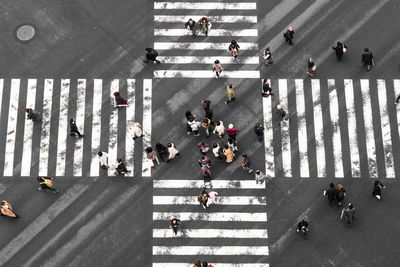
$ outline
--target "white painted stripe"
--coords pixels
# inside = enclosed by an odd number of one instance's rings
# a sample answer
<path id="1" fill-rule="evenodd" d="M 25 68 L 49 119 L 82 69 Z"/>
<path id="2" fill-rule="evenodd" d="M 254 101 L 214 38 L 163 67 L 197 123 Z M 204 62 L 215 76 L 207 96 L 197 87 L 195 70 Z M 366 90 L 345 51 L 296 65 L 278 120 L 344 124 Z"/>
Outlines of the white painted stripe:
<path id="1" fill-rule="evenodd" d="M 44 92 L 43 103 L 42 120 L 41 141 L 40 145 L 39 168 L 39 176 L 47 176 L 48 172 L 48 161 L 49 155 L 50 137 L 50 133 L 51 127 L 50 129 L 51 115 L 52 103 L 53 83 L 53 79 L 45 79 L 44 84 Z"/>
<path id="2" fill-rule="evenodd" d="M 344 88 L 346 101 L 347 117 L 347 121 L 349 137 L 349 141 L 350 155 L 352 175 L 353 178 L 360 177 L 361 173 L 360 172 L 360 158 L 358 146 L 357 128 L 356 117 L 354 94 L 353 81 L 350 79 L 344 79 Z"/>
<path id="3" fill-rule="evenodd" d="M 230 2 L 229 3 L 217 2 L 154 2 L 154 9 L 183 9 L 188 10 L 199 9 L 203 10 L 208 9 L 213 10 L 217 9 L 226 10 L 256 10 L 256 2 L 238 2 L 234 3 Z"/>
<path id="4" fill-rule="evenodd" d="M 230 15 L 224 16 L 219 16 L 215 15 L 217 16 L 207 16 L 207 19 L 213 23 L 257 23 L 257 16 L 228 16 Z M 194 20 L 196 22 L 200 20 L 203 16 L 195 15 L 191 16 L 185 15 L 155 15 L 154 17 L 154 21 L 157 22 L 168 22 L 185 23 L 190 19 Z"/>
<path id="5" fill-rule="evenodd" d="M 268 246 L 153 246 L 153 255 L 247 255 L 261 255 L 265 256 L 269 255 Z"/>
<path id="6" fill-rule="evenodd" d="M 381 122 L 381 126 L 383 142 L 384 157 L 386 172 L 386 178 L 395 178 L 394 164 L 393 159 L 393 151 L 391 139 L 391 135 L 390 120 L 387 108 L 387 100 L 386 87 L 385 80 L 377 79 L 377 89 L 379 104 Z"/>
<path id="7" fill-rule="evenodd" d="M 75 184 L 74 186 L 64 193 L 58 198 L 53 201 L 52 205 L 43 212 L 36 218 L 27 226 L 23 229 L 22 229 L 20 233 L 4 246 L 0 252 L 0 265 L 2 266 L 8 261 L 37 235 L 44 229 L 61 213 L 83 193 L 89 186 L 87 183 L 86 185 L 80 184 Z M 45 80 L 48 81 L 53 81 L 51 80 Z"/>
<path id="8" fill-rule="evenodd" d="M 174 217 L 178 218 L 182 221 L 231 221 L 255 221 L 262 222 L 267 221 L 267 215 L 265 212 L 255 213 L 230 212 L 208 212 L 204 213 L 196 212 L 153 212 L 153 220 L 155 221 L 160 220 L 167 221 Z"/>
<path id="9" fill-rule="evenodd" d="M 99 176 L 99 161 L 97 153 L 100 151 L 101 130 L 101 126 L 102 94 L 102 79 L 94 79 L 93 100 L 92 124 L 92 137 L 91 144 L 92 154 L 91 161 L 90 176 L 93 177 Z"/>
<path id="10" fill-rule="evenodd" d="M 124 175 L 134 177 L 134 149 L 133 130 L 135 122 L 135 79 L 127 79 L 127 92 L 128 94 L 127 99 L 129 106 L 126 107 L 126 127 L 125 150 L 125 159 L 126 165 L 128 170 L 131 170 L 131 173 Z"/>
<path id="11" fill-rule="evenodd" d="M 239 30 L 217 29 L 210 29 L 208 33 L 209 38 L 210 37 L 219 36 L 229 36 L 227 37 L 234 36 L 256 37 L 258 36 L 258 30 L 256 29 L 243 29 Z M 186 29 L 154 29 L 154 36 L 187 36 L 192 34 Z"/>
<path id="12" fill-rule="evenodd" d="M 212 183 L 214 189 L 265 189 L 265 186 L 259 185 L 261 184 L 256 184 L 254 180 L 213 180 Z M 203 180 L 168 180 L 165 179 L 161 180 L 153 180 L 153 187 L 156 188 L 201 188 L 204 184 Z"/>
<path id="13" fill-rule="evenodd" d="M 152 146 L 151 144 L 152 122 L 151 124 L 152 118 L 152 79 L 144 79 L 143 82 L 143 119 L 142 128 L 144 137 L 143 138 L 143 143 L 142 166 L 142 177 L 151 177 L 151 168 L 153 165 L 151 159 L 148 159 L 146 154 L 145 149 Z"/>
<path id="14" fill-rule="evenodd" d="M 12 79 L 11 82 L 8 119 L 7 130 L 4 164 L 4 176 L 13 176 L 15 143 L 16 136 L 17 120 L 19 99 L 20 85 L 20 79 Z"/>
<path id="15" fill-rule="evenodd" d="M 84 134 L 85 111 L 86 86 L 86 79 L 78 79 L 77 92 L 77 97 L 76 104 L 77 102 L 76 118 L 75 118 L 77 126 L 81 133 Z M 73 176 L 82 176 L 83 160 L 83 150 L 84 138 L 77 138 L 75 141 L 74 159 L 73 164 L 74 166 L 73 171 Z"/>
<path id="16" fill-rule="evenodd" d="M 209 202 L 218 205 L 266 205 L 266 197 L 242 196 L 217 196 L 213 202 Z M 198 202 L 197 196 L 153 196 L 153 205 L 199 205 L 199 200 Z"/>
<path id="17" fill-rule="evenodd" d="M 323 125 L 323 121 L 321 104 L 320 95 L 320 83 L 318 79 L 312 79 L 311 82 L 312 95 L 313 99 L 314 115 L 314 127 L 315 133 L 316 151 L 317 173 L 318 177 L 321 178 L 325 177 L 326 173 L 325 156 L 324 140 Z"/>
<path id="18" fill-rule="evenodd" d="M 180 233 L 178 232 L 180 238 L 240 238 L 246 238 L 267 239 L 268 237 L 268 231 L 265 229 L 185 229 Z M 153 238 L 169 238 L 176 237 L 171 229 L 153 229 Z"/>
<path id="19" fill-rule="evenodd" d="M 332 136 L 333 148 L 334 161 L 335 169 L 335 178 L 344 178 L 343 165 L 342 153 L 341 140 L 340 130 L 339 117 L 339 110 L 337 94 L 337 90 L 335 85 L 335 81 L 332 79 L 328 79 L 328 87 L 330 91 L 329 94 L 329 102 L 331 121 L 333 132 Z"/>
<path id="20" fill-rule="evenodd" d="M 70 84 L 70 79 L 62 79 L 61 82 L 60 103 L 59 114 L 59 118 L 57 146 L 56 174 L 56 176 L 65 176 L 66 152 L 66 148 L 68 129 L 69 122 L 68 117 L 69 98 Z"/>
<path id="21" fill-rule="evenodd" d="M 118 135 L 118 107 L 115 107 L 115 101 L 114 92 L 119 92 L 119 79 L 115 79 L 111 81 L 110 92 L 110 105 L 112 109 L 110 116 L 110 122 L 108 150 L 108 156 L 109 156 L 108 160 L 110 167 L 108 170 L 108 176 L 110 176 L 114 175 L 116 163 L 117 158 L 118 158 L 117 152 L 118 145 L 117 147 Z"/>
<path id="22" fill-rule="evenodd" d="M 299 147 L 300 167 L 300 176 L 303 178 L 309 178 L 309 171 L 307 141 L 308 141 L 306 124 L 305 113 L 305 107 L 304 84 L 304 79 L 295 79 L 296 105 L 297 112 L 298 132 L 298 143 Z"/>
<path id="23" fill-rule="evenodd" d="M 372 109 L 370 97 L 369 84 L 369 80 L 365 79 L 361 79 L 360 82 L 363 101 L 363 109 L 364 121 L 366 137 L 366 143 L 367 151 L 368 165 L 370 178 L 377 178 L 377 172 L 376 155 L 374 135 L 373 124 Z"/>
<path id="24" fill-rule="evenodd" d="M 265 263 L 209 263 L 212 264 L 213 266 L 224 267 L 269 267 L 269 264 Z M 156 263 L 152 262 L 152 267 L 192 267 L 193 265 L 193 263 L 173 263 L 169 262 L 169 263 L 164 262 L 160 262 Z"/>
<path id="25" fill-rule="evenodd" d="M 21 172 L 21 176 L 30 176 L 31 165 L 32 153 L 32 146 L 33 130 L 34 122 L 25 118 L 24 131 L 24 136 L 22 156 Z M 35 103 L 37 83 L 37 79 L 28 79 L 27 92 L 26 107 L 35 110 Z M 1 103 L 0 106 L 1 109 Z"/>
<path id="26" fill-rule="evenodd" d="M 273 138 L 273 133 L 272 110 L 272 97 L 267 97 L 269 98 L 262 97 L 263 103 L 263 110 L 264 142 L 265 164 L 265 174 L 269 177 L 275 177 L 274 165 L 274 161 Z M 271 82 L 268 78 L 268 82 L 271 86 Z M 262 84 L 263 86 L 263 79 Z"/>
<path id="27" fill-rule="evenodd" d="M 215 74 L 211 69 L 210 71 L 206 70 L 158 70 L 154 72 L 154 78 L 215 78 Z M 255 78 L 260 79 L 260 71 L 224 71 L 220 74 L 220 78 Z"/>
<path id="28" fill-rule="evenodd" d="M 194 64 L 192 63 L 199 64 L 213 64 L 217 57 L 221 64 L 259 64 L 259 57 L 240 57 L 240 54 L 237 61 L 231 56 L 219 56 L 215 57 L 195 56 L 159 56 L 157 59 L 161 61 L 164 64 Z"/>
<path id="29" fill-rule="evenodd" d="M 221 43 L 201 42 L 155 42 L 154 45 L 154 49 L 157 50 L 170 50 L 174 49 L 185 50 L 227 50 L 228 45 L 230 44 L 225 43 Z M 258 50 L 258 44 L 253 42 L 249 42 L 243 43 L 242 42 L 238 45 L 240 45 L 240 49 L 241 51 L 246 50 Z"/>
<path id="30" fill-rule="evenodd" d="M 284 177 L 292 177 L 291 162 L 291 150 L 290 139 L 289 124 L 290 120 L 286 121 L 282 121 L 281 124 L 281 128 L 282 150 L 282 161 Z M 279 79 L 279 93 L 280 103 L 284 109 L 288 112 L 288 99 L 287 80 L 285 79 Z"/>
<path id="31" fill-rule="evenodd" d="M 393 82 L 395 95 L 396 99 L 400 94 L 400 79 L 394 79 Z M 399 107 L 396 107 L 397 122 L 398 128 L 398 132 L 400 135 L 400 111 Z"/>

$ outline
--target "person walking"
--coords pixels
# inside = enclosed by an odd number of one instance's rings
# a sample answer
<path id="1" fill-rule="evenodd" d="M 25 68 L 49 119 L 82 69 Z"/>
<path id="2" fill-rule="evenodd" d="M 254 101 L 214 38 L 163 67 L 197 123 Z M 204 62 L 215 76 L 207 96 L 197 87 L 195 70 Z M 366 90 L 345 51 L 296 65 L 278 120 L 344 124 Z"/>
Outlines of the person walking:
<path id="1" fill-rule="evenodd" d="M 199 128 L 200 122 L 199 122 L 194 119 L 193 119 L 187 123 L 189 124 L 189 125 L 193 134 L 195 135 L 193 136 L 199 136 Z"/>
<path id="2" fill-rule="evenodd" d="M 202 101 L 202 105 L 206 115 L 207 115 L 207 113 L 211 111 L 210 108 L 211 101 L 207 100 L 208 99 L 203 99 Z"/>
<path id="3" fill-rule="evenodd" d="M 342 185 L 340 184 L 337 185 L 336 199 L 339 206 L 341 206 L 344 199 L 346 195 L 345 192 L 346 192 Z"/>
<path id="4" fill-rule="evenodd" d="M 373 55 L 369 50 L 368 48 L 364 48 L 364 53 L 362 55 L 362 63 L 367 71 L 370 71 L 371 67 L 374 66 L 374 60 Z"/>
<path id="5" fill-rule="evenodd" d="M 260 170 L 256 170 L 255 174 L 255 178 L 256 184 L 261 183 L 261 185 L 264 181 L 265 177 L 263 173 Z"/>
<path id="6" fill-rule="evenodd" d="M 201 194 L 197 198 L 199 202 L 205 210 L 209 205 L 208 204 L 208 194 L 206 190 L 203 190 Z"/>
<path id="7" fill-rule="evenodd" d="M 310 77 L 314 76 L 314 73 L 316 69 L 316 64 L 315 66 L 314 60 L 313 58 L 309 58 L 308 62 L 307 63 L 308 69 L 306 73 L 308 74 L 306 75 L 312 76 Z"/>
<path id="8" fill-rule="evenodd" d="M 289 45 L 293 45 L 294 31 L 293 27 L 290 26 L 284 34 L 285 41 L 289 43 Z"/>
<path id="9" fill-rule="evenodd" d="M 115 106 L 121 108 L 125 106 L 125 107 L 129 105 L 128 104 L 127 100 L 125 100 L 125 99 L 121 97 L 119 92 L 115 92 L 113 93 L 115 100 Z"/>
<path id="10" fill-rule="evenodd" d="M 221 149 L 218 143 L 214 143 L 213 145 L 213 149 L 212 150 L 213 154 L 215 157 L 216 158 L 220 160 L 224 160 L 223 156 L 221 154 Z"/>
<path id="11" fill-rule="evenodd" d="M 167 147 L 162 144 L 158 142 L 157 142 L 155 146 L 155 148 L 158 158 L 160 158 L 161 162 L 164 162 L 168 156 L 169 154 Z"/>
<path id="12" fill-rule="evenodd" d="M 108 154 L 105 152 L 98 151 L 100 152 L 98 152 L 100 167 L 103 169 L 108 169 L 109 165 L 108 167 Z"/>
<path id="13" fill-rule="evenodd" d="M 341 217 L 340 217 L 342 220 L 343 216 L 344 214 L 347 222 L 349 227 L 351 228 L 354 217 L 355 209 L 352 203 L 349 203 L 347 207 L 342 210 Z"/>
<path id="14" fill-rule="evenodd" d="M 82 137 L 85 135 L 82 135 L 79 131 L 74 118 L 71 118 L 70 121 L 70 134 L 71 136 L 76 135 L 80 136 L 78 137 Z"/>
<path id="15" fill-rule="evenodd" d="M 212 68 L 216 75 L 216 78 L 219 78 L 221 73 L 222 73 L 223 69 L 223 68 L 219 60 L 218 59 L 214 61 Z"/>
<path id="16" fill-rule="evenodd" d="M 337 189 L 336 189 L 334 184 L 332 183 L 330 183 L 329 187 L 330 188 L 324 191 L 324 196 L 327 196 L 328 197 L 329 205 L 332 206 L 334 205 L 335 198 L 337 193 Z"/>
<path id="17" fill-rule="evenodd" d="M 235 40 L 232 40 L 228 48 L 229 52 L 234 59 L 235 60 L 237 60 L 238 55 L 240 47 Z"/>
<path id="18" fill-rule="evenodd" d="M 39 181 L 40 187 L 37 189 L 40 191 L 44 191 L 46 189 L 52 191 L 54 193 L 58 193 L 59 191 L 59 190 L 53 187 L 53 178 L 49 177 L 39 176 L 37 178 L 38 183 Z"/>
<path id="19" fill-rule="evenodd" d="M 205 156 L 202 156 L 198 162 L 201 168 L 203 169 L 208 168 L 209 170 L 211 162 L 210 158 L 204 155 Z"/>
<path id="20" fill-rule="evenodd" d="M 213 132 L 214 134 L 217 133 L 219 138 L 223 138 L 224 136 L 225 129 L 224 125 L 222 121 L 217 121 L 216 123 L 216 127 L 215 127 Z"/>
<path id="21" fill-rule="evenodd" d="M 33 110 L 30 108 L 25 108 L 25 112 L 27 113 L 27 119 L 31 120 L 35 122 L 37 121 L 41 121 L 40 116 L 40 112 L 37 112 Z"/>
<path id="22" fill-rule="evenodd" d="M 239 134 L 239 131 L 234 127 L 232 123 L 228 125 L 228 129 L 227 130 L 228 136 L 234 140 L 235 142 L 236 140 L 236 136 L 238 132 Z"/>
<path id="23" fill-rule="evenodd" d="M 209 137 L 210 135 L 211 125 L 211 121 L 209 120 L 211 119 L 205 118 L 202 123 L 202 127 L 205 129 L 206 137 Z"/>
<path id="24" fill-rule="evenodd" d="M 152 147 L 148 147 L 145 149 L 146 155 L 147 158 L 152 160 L 153 166 L 152 165 L 152 170 L 155 170 L 156 165 L 157 164 L 155 163 L 160 164 L 160 163 L 155 152 L 153 151 Z"/>
<path id="25" fill-rule="evenodd" d="M 264 54 L 263 56 L 264 62 L 266 66 L 270 66 L 273 62 L 272 59 L 272 54 L 271 49 L 272 48 L 268 47 L 264 50 Z"/>
<path id="26" fill-rule="evenodd" d="M 227 96 L 228 100 L 224 102 L 226 103 L 224 104 L 228 104 L 236 99 L 235 96 L 236 98 L 235 89 L 234 91 L 235 87 L 235 86 L 231 84 L 227 86 Z"/>
<path id="27" fill-rule="evenodd" d="M 244 171 L 245 170 L 249 172 L 249 173 L 253 172 L 253 169 L 249 168 L 251 167 L 251 163 L 250 158 L 247 154 L 243 154 L 242 156 L 242 160 L 241 165 Z"/>
<path id="28" fill-rule="evenodd" d="M 144 136 L 143 133 L 142 127 L 140 123 L 139 122 L 135 122 L 135 124 L 133 128 L 133 134 L 134 132 L 133 140 L 136 140 L 134 139 L 142 137 Z"/>
<path id="29" fill-rule="evenodd" d="M 227 145 L 231 148 L 234 153 L 238 151 L 238 149 L 235 141 L 230 137 L 228 137 L 227 141 Z"/>
<path id="30" fill-rule="evenodd" d="M 167 160 L 168 163 L 172 161 L 172 160 L 176 155 L 180 155 L 180 154 L 176 147 L 173 143 L 169 143 L 167 144 L 169 156 L 168 162 Z"/>
<path id="31" fill-rule="evenodd" d="M 279 105 L 278 103 L 277 108 L 275 112 L 277 114 L 279 122 L 283 120 L 283 119 L 288 120 L 287 114 L 285 110 L 284 110 L 280 104 Z"/>
<path id="32" fill-rule="evenodd" d="M 192 32 L 192 36 L 195 37 L 196 37 L 196 24 L 191 18 L 187 21 L 189 22 L 186 22 L 185 27 Z"/>
<path id="33" fill-rule="evenodd" d="M 20 218 L 20 216 L 15 213 L 14 212 L 12 206 L 6 200 L 2 200 L 1 203 L 1 208 L 0 215 L 3 216 L 7 216 L 13 218 Z"/>
<path id="34" fill-rule="evenodd" d="M 194 263 L 193 267 L 202 267 L 201 261 L 199 260 L 198 260 Z"/>
<path id="35" fill-rule="evenodd" d="M 218 192 L 214 191 L 212 191 L 208 193 L 209 205 L 217 203 L 216 202 L 216 196 L 218 196 Z"/>
<path id="36" fill-rule="evenodd" d="M 262 124 L 260 123 L 256 123 L 256 125 L 254 127 L 254 131 L 257 137 L 257 140 L 260 142 L 264 141 L 263 140 L 264 132 L 264 128 Z"/>
<path id="37" fill-rule="evenodd" d="M 382 189 L 382 188 L 385 189 L 387 188 L 379 181 L 377 179 L 374 183 L 374 185 L 372 195 L 378 199 L 380 200 L 381 199 Z"/>
<path id="38" fill-rule="evenodd" d="M 158 56 L 158 52 L 152 48 L 146 48 L 145 51 L 147 51 L 146 56 L 146 61 L 145 61 L 146 63 L 153 62 L 155 64 L 160 64 L 160 61 L 156 59 Z"/>
<path id="39" fill-rule="evenodd" d="M 233 160 L 235 155 L 232 150 L 232 148 L 227 145 L 226 145 L 224 149 L 223 150 L 223 154 L 224 154 L 226 159 L 224 160 L 228 163 L 232 163 Z"/>
<path id="40" fill-rule="evenodd" d="M 198 147 L 200 151 L 203 155 L 206 155 L 209 150 L 209 148 L 208 144 L 207 144 L 203 142 L 202 142 L 198 144 Z"/>
<path id="41" fill-rule="evenodd" d="M 273 95 L 272 90 L 272 89 L 269 84 L 267 79 L 264 79 L 264 81 L 262 91 L 262 96 L 264 97 L 268 97 Z"/>
<path id="42" fill-rule="evenodd" d="M 117 158 L 116 162 L 115 175 L 125 174 L 126 173 L 131 173 L 131 171 L 127 169 L 125 164 L 121 158 Z"/>
<path id="43" fill-rule="evenodd" d="M 208 33 L 212 26 L 211 22 L 209 21 L 208 20 L 206 17 L 202 17 L 199 21 L 199 23 L 200 27 L 207 38 L 208 34 Z"/>
<path id="44" fill-rule="evenodd" d="M 170 227 L 175 235 L 177 235 L 178 231 L 180 227 L 180 220 L 176 218 L 174 218 L 171 221 L 171 223 Z"/>
<path id="45" fill-rule="evenodd" d="M 336 56 L 339 62 L 342 61 L 344 53 L 346 53 L 347 49 L 347 46 L 342 43 L 343 42 L 337 41 L 336 47 L 332 47 L 333 50 L 335 50 Z"/>
<path id="46" fill-rule="evenodd" d="M 187 134 L 191 134 L 192 133 L 192 129 L 189 123 L 190 122 L 194 121 L 196 117 L 195 113 L 194 115 L 190 110 L 187 110 L 185 114 L 187 121 L 186 128 L 187 126 Z"/>

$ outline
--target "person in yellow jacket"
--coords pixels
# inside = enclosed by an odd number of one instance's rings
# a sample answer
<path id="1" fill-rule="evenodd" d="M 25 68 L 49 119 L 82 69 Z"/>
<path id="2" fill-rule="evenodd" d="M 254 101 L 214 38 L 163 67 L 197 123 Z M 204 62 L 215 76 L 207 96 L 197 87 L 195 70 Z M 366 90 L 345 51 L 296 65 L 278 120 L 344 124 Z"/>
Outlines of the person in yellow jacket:
<path id="1" fill-rule="evenodd" d="M 14 218 L 21 218 L 18 215 L 13 212 L 12 207 L 7 201 L 3 200 L 2 199 L 1 206 L 1 216 L 6 216 Z"/>
<path id="2" fill-rule="evenodd" d="M 39 186 L 38 190 L 43 191 L 46 189 L 50 190 L 54 193 L 58 193 L 59 191 L 59 190 L 53 187 L 53 178 L 40 176 L 38 178 L 37 176 L 38 183 L 39 181 L 40 187 Z"/>
<path id="3" fill-rule="evenodd" d="M 231 84 L 227 86 L 227 94 L 228 100 L 224 102 L 226 103 L 224 104 L 229 104 L 230 102 L 235 100 L 235 95 L 236 97 L 235 92 L 234 90 L 235 86 Z"/>

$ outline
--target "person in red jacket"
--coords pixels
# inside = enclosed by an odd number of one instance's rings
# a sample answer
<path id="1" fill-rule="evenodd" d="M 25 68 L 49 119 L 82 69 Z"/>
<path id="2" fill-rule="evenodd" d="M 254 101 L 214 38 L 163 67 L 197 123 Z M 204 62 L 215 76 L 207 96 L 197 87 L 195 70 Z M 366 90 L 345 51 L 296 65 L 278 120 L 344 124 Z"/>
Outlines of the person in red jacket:
<path id="1" fill-rule="evenodd" d="M 235 142 L 236 140 L 236 134 L 240 132 L 235 128 L 234 128 L 233 124 L 229 124 L 228 129 L 226 130 L 230 138 L 231 137 Z"/>

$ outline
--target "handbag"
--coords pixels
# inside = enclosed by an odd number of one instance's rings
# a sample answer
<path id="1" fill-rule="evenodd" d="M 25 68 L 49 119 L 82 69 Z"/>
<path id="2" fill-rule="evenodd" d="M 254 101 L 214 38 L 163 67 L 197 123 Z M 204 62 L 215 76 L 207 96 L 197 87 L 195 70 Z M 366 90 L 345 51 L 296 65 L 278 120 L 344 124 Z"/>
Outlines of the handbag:
<path id="1" fill-rule="evenodd" d="M 311 68 L 314 72 L 316 68 L 316 65 L 315 65 Z"/>
<path id="2" fill-rule="evenodd" d="M 343 53 L 346 53 L 347 49 L 343 46 Z"/>

